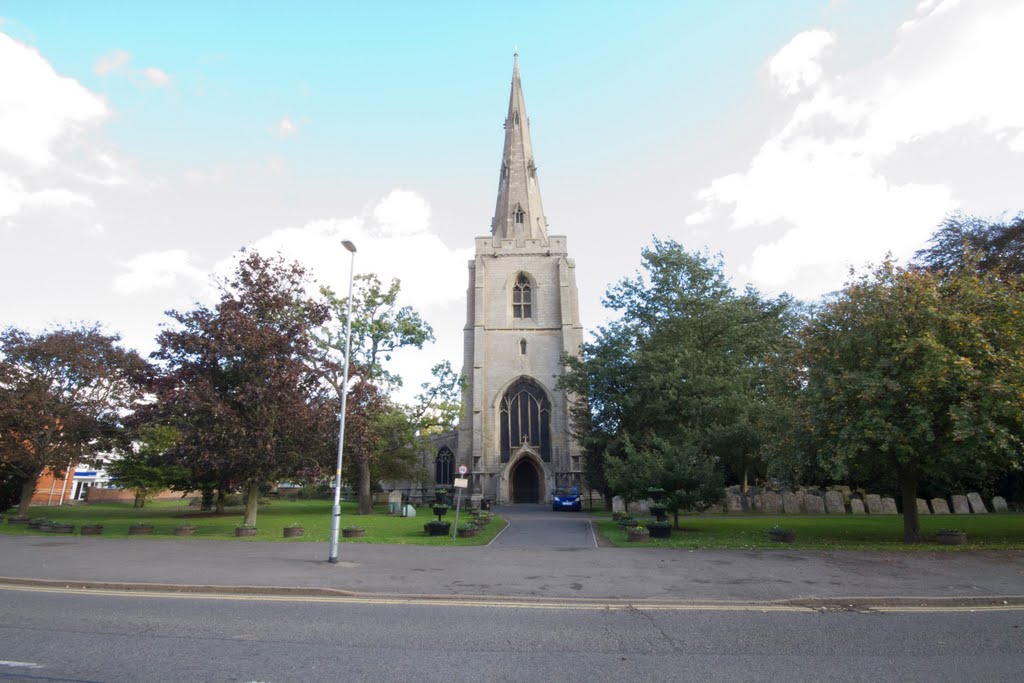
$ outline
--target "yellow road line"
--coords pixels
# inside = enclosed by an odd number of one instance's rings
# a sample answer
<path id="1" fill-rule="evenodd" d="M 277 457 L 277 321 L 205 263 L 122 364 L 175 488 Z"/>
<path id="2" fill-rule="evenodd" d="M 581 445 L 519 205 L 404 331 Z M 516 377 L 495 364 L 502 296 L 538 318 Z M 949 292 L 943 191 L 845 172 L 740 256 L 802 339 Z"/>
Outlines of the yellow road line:
<path id="1" fill-rule="evenodd" d="M 437 598 L 418 596 L 400 597 L 287 595 L 259 594 L 203 593 L 186 592 L 38 586 L 0 584 L 0 590 L 26 592 L 127 597 L 252 602 L 269 602 L 409 606 L 433 606 L 483 608 L 551 610 L 600 611 L 721 612 L 750 612 L 817 613 L 825 611 L 848 611 L 827 605 L 811 606 L 787 604 L 719 603 L 602 602 L 506 600 L 489 600 L 477 598 Z M 971 606 L 948 605 L 918 606 L 881 606 L 859 605 L 860 610 L 889 613 L 1003 611 L 1024 611 L 1024 605 L 993 605 Z"/>

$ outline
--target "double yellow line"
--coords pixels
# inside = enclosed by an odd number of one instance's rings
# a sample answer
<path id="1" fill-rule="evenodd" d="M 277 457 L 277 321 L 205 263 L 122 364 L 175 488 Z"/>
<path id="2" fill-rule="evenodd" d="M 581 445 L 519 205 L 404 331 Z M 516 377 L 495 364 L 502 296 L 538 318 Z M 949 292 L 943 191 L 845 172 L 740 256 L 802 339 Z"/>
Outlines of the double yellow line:
<path id="1" fill-rule="evenodd" d="M 0 590 L 5 591 L 161 599 L 233 601 L 405 606 L 437 606 L 469 608 L 602 611 L 685 612 L 759 612 L 810 613 L 845 611 L 863 611 L 893 613 L 982 612 L 1024 611 L 1023 604 L 996 604 L 974 605 L 940 604 L 925 605 L 815 604 L 719 602 L 694 603 L 682 602 L 572 600 L 490 599 L 477 597 L 439 596 L 375 596 L 221 593 L 213 592 L 182 592 L 162 590 L 94 588 L 89 587 L 20 585 L 0 583 Z"/>

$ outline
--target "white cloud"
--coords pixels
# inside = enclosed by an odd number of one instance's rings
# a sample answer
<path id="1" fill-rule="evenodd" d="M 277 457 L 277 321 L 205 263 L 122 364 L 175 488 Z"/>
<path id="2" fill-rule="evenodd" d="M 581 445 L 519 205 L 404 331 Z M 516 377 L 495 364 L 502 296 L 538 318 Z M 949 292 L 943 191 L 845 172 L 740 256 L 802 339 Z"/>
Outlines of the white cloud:
<path id="1" fill-rule="evenodd" d="M 150 67 L 143 69 L 142 74 L 145 80 L 150 84 L 160 87 L 164 87 L 170 84 L 172 77 L 164 71 L 155 67 Z"/>
<path id="2" fill-rule="evenodd" d="M 95 73 L 101 77 L 105 77 L 109 74 L 126 70 L 131 58 L 130 54 L 122 50 L 116 50 L 98 58 L 95 63 L 94 68 Z"/>
<path id="3" fill-rule="evenodd" d="M 421 196 L 414 192 L 396 188 L 379 202 L 373 210 L 373 215 L 376 220 L 382 234 L 391 237 L 401 237 L 424 232 L 429 228 L 431 213 L 430 206 Z"/>
<path id="4" fill-rule="evenodd" d="M 33 191 L 26 188 L 20 180 L 0 170 L 0 218 L 13 216 L 25 209 L 51 207 L 55 208 L 77 206 L 93 207 L 94 203 L 92 199 L 84 194 L 61 188 L 46 188 Z"/>
<path id="5" fill-rule="evenodd" d="M 911 19 L 903 23 L 900 27 L 901 31 L 912 30 L 928 17 L 940 15 L 951 10 L 959 4 L 959 0 L 922 0 L 917 6 L 915 10 L 915 16 Z"/>
<path id="6" fill-rule="evenodd" d="M 811 91 L 794 108 L 786 125 L 762 144 L 745 169 L 717 178 L 697 194 L 703 204 L 687 219 L 691 224 L 727 209 L 726 223 L 734 229 L 771 229 L 775 242 L 757 247 L 743 270 L 758 285 L 811 298 L 841 285 L 848 265 L 880 260 L 888 250 L 901 259 L 920 248 L 945 213 L 961 206 L 965 169 L 975 167 L 994 182 L 1024 185 L 1024 160 L 1017 156 L 1024 129 L 1024 91 L 1016 86 L 1020 78 L 1016 39 L 1024 30 L 1024 6 L 1012 3 L 978 3 L 957 7 L 945 2 L 918 9 L 927 15 L 912 32 L 900 33 L 895 48 L 880 61 L 846 73 L 825 74 L 798 68 L 780 69 L 779 83 L 790 93 L 794 83 Z M 995 167 L 971 145 L 940 143 L 982 137 L 1003 148 L 1002 167 Z M 928 152 L 946 147 L 955 150 L 945 157 Z"/>
<path id="7" fill-rule="evenodd" d="M 282 138 L 289 138 L 296 134 L 298 130 L 297 125 L 286 116 L 279 121 L 277 128 L 278 135 Z"/>
<path id="8" fill-rule="evenodd" d="M 122 264 L 128 271 L 115 277 L 113 287 L 118 294 L 130 295 L 157 289 L 163 289 L 175 287 L 184 282 L 192 284 L 208 280 L 206 271 L 193 264 L 191 255 L 183 249 L 148 252 L 137 255 L 129 261 Z"/>
<path id="9" fill-rule="evenodd" d="M 816 84 L 822 76 L 822 67 L 820 62 L 826 50 L 834 44 L 836 38 L 831 32 L 819 29 L 801 32 L 792 39 L 769 61 L 768 67 L 769 73 L 784 94 L 792 95 Z"/>
<path id="10" fill-rule="evenodd" d="M 34 49 L 0 33 L 0 104 L 0 154 L 7 154 L 35 168 L 46 167 L 54 162 L 53 146 L 59 141 L 88 127 L 97 125 L 110 115 L 105 101 L 89 91 L 74 79 L 59 76 L 48 62 Z"/>

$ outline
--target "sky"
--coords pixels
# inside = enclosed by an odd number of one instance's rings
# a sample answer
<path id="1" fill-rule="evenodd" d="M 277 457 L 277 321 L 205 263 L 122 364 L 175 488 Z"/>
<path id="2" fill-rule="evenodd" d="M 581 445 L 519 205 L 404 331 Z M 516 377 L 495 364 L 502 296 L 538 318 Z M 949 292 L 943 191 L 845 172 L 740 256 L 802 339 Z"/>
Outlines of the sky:
<path id="1" fill-rule="evenodd" d="M 721 254 L 734 285 L 813 300 L 841 287 L 852 267 L 912 256 L 951 211 L 1004 220 L 1024 210 L 1024 105 L 1018 37 L 1024 33 L 1024 3 L 998 0 L 860 0 L 572 2 L 253 2 L 0 0 L 0 323 L 37 331 L 53 325 L 97 321 L 147 355 L 168 311 L 216 301 L 213 278 L 230 274 L 239 248 L 255 248 L 301 261 L 319 281 L 344 293 L 351 263 L 340 241 L 356 243 L 355 272 L 402 279 L 402 303 L 415 307 L 434 328 L 437 343 L 395 355 L 392 368 L 406 379 L 400 399 L 411 398 L 439 359 L 461 365 L 467 272 L 475 237 L 488 234 L 495 203 L 514 48 L 519 59 L 549 233 L 566 236 L 577 271 L 582 323 L 590 331 L 609 318 L 601 303 L 606 287 L 639 269 L 640 251 L 656 237 Z"/>

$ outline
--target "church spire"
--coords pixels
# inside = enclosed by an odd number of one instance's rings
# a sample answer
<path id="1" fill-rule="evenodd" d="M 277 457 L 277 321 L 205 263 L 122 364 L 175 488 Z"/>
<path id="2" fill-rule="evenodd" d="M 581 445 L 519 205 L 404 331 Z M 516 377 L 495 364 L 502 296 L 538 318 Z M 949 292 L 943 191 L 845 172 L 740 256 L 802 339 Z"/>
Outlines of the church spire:
<path id="1" fill-rule="evenodd" d="M 515 54 L 508 112 L 505 122 L 505 135 L 496 208 L 492 224 L 492 235 L 501 239 L 547 239 L 547 222 L 543 212 L 537 174 L 537 168 L 534 160 L 518 64 L 518 50 Z"/>

